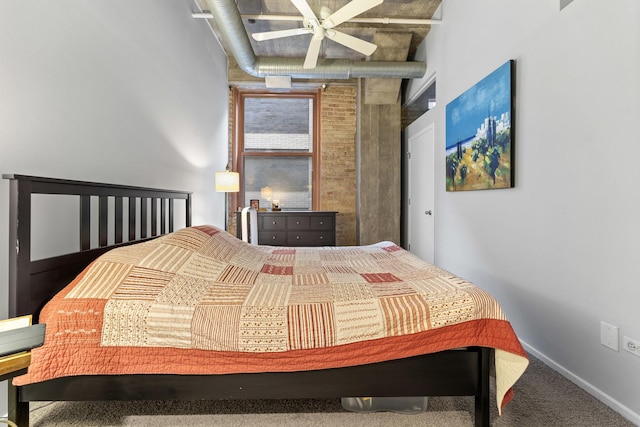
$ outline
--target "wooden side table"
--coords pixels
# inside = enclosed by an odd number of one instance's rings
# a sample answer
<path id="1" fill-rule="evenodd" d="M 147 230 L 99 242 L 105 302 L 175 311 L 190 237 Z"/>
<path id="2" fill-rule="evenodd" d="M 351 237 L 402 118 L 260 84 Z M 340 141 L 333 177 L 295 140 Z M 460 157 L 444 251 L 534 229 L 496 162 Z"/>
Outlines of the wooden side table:
<path id="1" fill-rule="evenodd" d="M 10 380 L 13 377 L 25 374 L 30 363 L 31 357 L 31 353 L 28 351 L 18 353 L 9 355 L 0 358 L 0 381 Z M 0 420 L 0 424 L 5 424 L 11 427 L 18 427 L 13 421 L 6 419 L 8 420 Z"/>
<path id="2" fill-rule="evenodd" d="M 31 326 L 31 316 L 21 316 L 21 317 L 0 321 L 0 333 L 3 341 L 0 341 L 0 347 L 4 355 L 0 357 L 0 381 L 10 380 L 12 378 L 26 373 L 31 360 L 31 353 L 29 349 L 42 345 L 44 338 L 45 325 L 39 325 Z M 15 388 L 9 384 L 10 417 L 12 416 L 11 405 L 12 397 L 16 397 Z M 0 420 L 0 424 L 6 424 L 12 427 L 17 427 L 16 423 L 10 420 Z"/>
<path id="3" fill-rule="evenodd" d="M 0 358 L 0 381 L 4 381 L 23 374 L 26 373 L 31 359 L 31 353 L 27 351 L 5 356 Z"/>

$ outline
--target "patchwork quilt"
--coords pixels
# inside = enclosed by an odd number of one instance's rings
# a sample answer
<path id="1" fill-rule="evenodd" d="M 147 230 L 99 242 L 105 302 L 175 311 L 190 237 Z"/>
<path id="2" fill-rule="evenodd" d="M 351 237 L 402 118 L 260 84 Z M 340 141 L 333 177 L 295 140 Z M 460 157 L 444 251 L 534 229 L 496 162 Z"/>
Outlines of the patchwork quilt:
<path id="1" fill-rule="evenodd" d="M 39 320 L 47 325 L 46 345 L 32 352 L 32 364 L 27 374 L 14 380 L 16 386 L 62 376 L 79 375 L 148 373 L 207 374 L 292 371 L 341 367 L 401 358 L 465 346 L 485 346 L 495 348 L 499 408 L 510 398 L 509 390 L 527 366 L 527 357 L 499 304 L 489 294 L 473 284 L 424 261 L 390 242 L 358 247 L 290 248 L 250 245 L 213 226 L 202 226 L 183 229 L 151 241 L 116 249 L 101 256 L 45 307 Z"/>

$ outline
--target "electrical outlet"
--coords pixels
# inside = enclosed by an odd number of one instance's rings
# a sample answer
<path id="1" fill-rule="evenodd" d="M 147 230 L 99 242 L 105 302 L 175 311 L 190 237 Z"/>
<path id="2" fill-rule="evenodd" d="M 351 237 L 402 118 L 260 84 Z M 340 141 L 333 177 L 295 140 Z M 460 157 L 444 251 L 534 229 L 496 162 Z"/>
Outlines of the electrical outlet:
<path id="1" fill-rule="evenodd" d="M 609 324 L 601 321 L 601 344 L 612 349 L 612 350 L 619 351 L 619 340 L 618 327 Z"/>
<path id="2" fill-rule="evenodd" d="M 623 339 L 623 349 L 635 355 L 636 356 L 640 357 L 640 341 L 634 340 L 628 337 L 624 336 Z"/>

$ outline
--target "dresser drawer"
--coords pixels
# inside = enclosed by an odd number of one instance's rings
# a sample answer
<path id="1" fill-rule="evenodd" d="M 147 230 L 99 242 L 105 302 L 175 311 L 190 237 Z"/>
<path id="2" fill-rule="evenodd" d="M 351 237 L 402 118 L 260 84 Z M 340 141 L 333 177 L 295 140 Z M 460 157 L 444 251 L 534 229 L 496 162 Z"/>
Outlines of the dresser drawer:
<path id="1" fill-rule="evenodd" d="M 298 232 L 294 231 L 287 231 L 287 246 L 335 246 L 334 231 L 302 231 Z"/>
<path id="2" fill-rule="evenodd" d="M 258 236 L 259 244 L 273 246 L 305 246 L 309 247 L 318 246 L 336 246 L 336 211 L 289 211 L 270 212 L 258 212 Z M 236 215 L 237 223 L 236 232 L 238 238 L 242 238 L 241 234 L 241 215 L 238 211 Z"/>
<path id="3" fill-rule="evenodd" d="M 310 220 L 309 216 L 293 216 L 287 218 L 287 230 L 308 230 L 310 227 Z"/>
<path id="4" fill-rule="evenodd" d="M 279 215 L 265 215 L 260 218 L 261 224 L 260 230 L 286 230 L 286 222 L 287 218 L 283 216 Z"/>
<path id="5" fill-rule="evenodd" d="M 309 218 L 310 220 L 310 230 L 334 230 L 334 218 L 330 216 L 314 216 Z"/>
<path id="6" fill-rule="evenodd" d="M 258 241 L 260 245 L 278 246 L 282 246 L 287 244 L 287 231 L 260 231 L 258 234 Z"/>

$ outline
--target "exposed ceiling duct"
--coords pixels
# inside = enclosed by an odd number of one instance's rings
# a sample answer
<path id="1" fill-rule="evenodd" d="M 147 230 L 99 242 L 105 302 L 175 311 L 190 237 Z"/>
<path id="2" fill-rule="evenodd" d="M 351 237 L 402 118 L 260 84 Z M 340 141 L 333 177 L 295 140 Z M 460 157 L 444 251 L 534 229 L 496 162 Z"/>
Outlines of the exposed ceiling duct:
<path id="1" fill-rule="evenodd" d="M 440 24 L 442 20 L 432 19 L 394 18 L 385 17 L 379 18 L 356 18 L 349 19 L 349 22 L 356 23 L 367 23 L 390 24 L 402 24 L 425 25 L 429 25 Z M 240 14 L 243 19 L 276 21 L 304 21 L 304 17 L 300 16 L 264 14 Z M 204 12 L 193 12 L 191 17 L 203 19 L 210 19 L 214 16 L 209 12 L 202 11 Z"/>
<path id="2" fill-rule="evenodd" d="M 256 56 L 243 23 L 242 18 L 234 0 L 205 0 L 213 16 L 216 26 L 224 38 L 224 42 L 242 70 L 253 76 L 261 78 L 269 76 L 289 76 L 293 78 L 314 79 L 341 79 L 374 77 L 379 78 L 420 78 L 426 73 L 426 64 L 422 62 L 358 61 L 343 59 L 319 59 L 315 69 L 303 69 L 304 58 L 278 57 L 262 57 Z"/>

